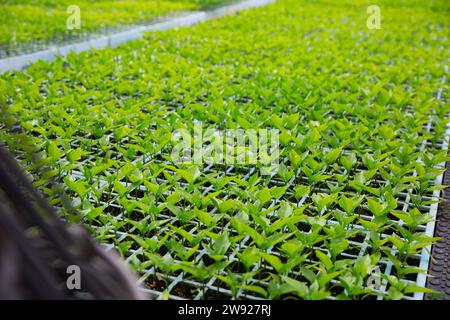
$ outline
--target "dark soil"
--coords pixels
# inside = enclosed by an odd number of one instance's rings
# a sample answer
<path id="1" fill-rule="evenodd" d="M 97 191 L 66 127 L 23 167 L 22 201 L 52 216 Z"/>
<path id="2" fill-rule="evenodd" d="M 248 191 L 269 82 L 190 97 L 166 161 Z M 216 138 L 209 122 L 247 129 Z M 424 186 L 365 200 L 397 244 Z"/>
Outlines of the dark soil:
<path id="1" fill-rule="evenodd" d="M 145 280 L 144 284 L 146 288 L 161 292 L 165 290 L 167 288 L 167 284 L 166 281 L 159 278 L 155 275 L 151 275 Z"/>
<path id="2" fill-rule="evenodd" d="M 181 297 L 186 298 L 192 299 L 196 296 L 197 292 L 199 289 L 186 283 L 182 282 L 180 282 L 171 290 L 171 294 Z"/>
<path id="3" fill-rule="evenodd" d="M 231 298 L 231 296 L 219 291 L 214 291 L 210 289 L 206 292 L 206 293 L 203 298 L 207 300 L 230 300 Z"/>

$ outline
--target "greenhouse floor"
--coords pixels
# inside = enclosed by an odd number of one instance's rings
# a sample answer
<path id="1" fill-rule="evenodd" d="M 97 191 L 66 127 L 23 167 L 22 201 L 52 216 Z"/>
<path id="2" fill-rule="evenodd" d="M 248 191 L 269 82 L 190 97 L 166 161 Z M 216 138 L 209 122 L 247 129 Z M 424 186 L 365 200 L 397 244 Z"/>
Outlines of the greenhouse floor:
<path id="1" fill-rule="evenodd" d="M 433 246 L 429 272 L 431 276 L 427 281 L 427 286 L 435 290 L 446 293 L 441 299 L 450 300 L 450 261 L 449 257 L 450 249 L 450 189 L 448 188 L 443 191 L 443 202 L 439 204 L 435 231 L 435 236 L 441 238 Z M 446 166 L 447 170 L 444 175 L 443 185 L 450 187 L 450 162 L 447 162 Z M 431 295 L 427 295 L 426 299 L 432 299 Z"/>

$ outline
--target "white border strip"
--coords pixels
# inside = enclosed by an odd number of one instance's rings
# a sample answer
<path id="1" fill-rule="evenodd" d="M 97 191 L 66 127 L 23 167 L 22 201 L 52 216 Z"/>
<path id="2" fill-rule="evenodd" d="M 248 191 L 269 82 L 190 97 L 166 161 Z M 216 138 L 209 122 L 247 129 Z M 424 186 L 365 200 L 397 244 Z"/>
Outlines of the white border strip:
<path id="1" fill-rule="evenodd" d="M 275 2 L 277 0 L 249 0 L 229 5 L 210 11 L 201 11 L 193 12 L 185 16 L 178 17 L 165 21 L 151 25 L 140 27 L 106 36 L 68 45 L 57 47 L 53 47 L 46 50 L 24 55 L 4 59 L 0 61 L 0 74 L 9 71 L 14 71 L 21 70 L 29 66 L 30 64 L 39 60 L 52 61 L 58 56 L 66 56 L 72 51 L 77 53 L 93 49 L 103 49 L 107 47 L 116 47 L 131 40 L 141 39 L 145 32 L 164 30 L 174 28 L 194 25 L 204 21 L 214 19 L 228 15 L 233 14 L 242 10 L 259 7 Z"/>

